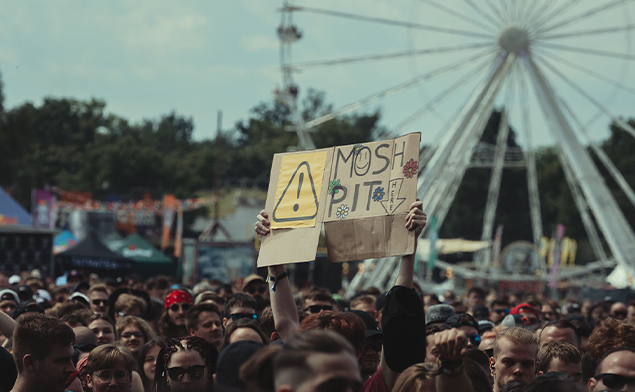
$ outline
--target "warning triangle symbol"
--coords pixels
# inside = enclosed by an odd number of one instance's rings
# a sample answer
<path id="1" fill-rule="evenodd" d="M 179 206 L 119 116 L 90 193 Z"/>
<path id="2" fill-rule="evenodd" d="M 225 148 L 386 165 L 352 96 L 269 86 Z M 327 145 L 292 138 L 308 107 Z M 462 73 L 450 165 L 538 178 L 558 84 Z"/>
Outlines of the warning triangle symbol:
<path id="1" fill-rule="evenodd" d="M 273 220 L 279 222 L 293 222 L 313 219 L 317 216 L 318 204 L 318 200 L 312 175 L 308 161 L 300 163 L 291 177 L 288 184 L 277 201 L 272 216 Z"/>

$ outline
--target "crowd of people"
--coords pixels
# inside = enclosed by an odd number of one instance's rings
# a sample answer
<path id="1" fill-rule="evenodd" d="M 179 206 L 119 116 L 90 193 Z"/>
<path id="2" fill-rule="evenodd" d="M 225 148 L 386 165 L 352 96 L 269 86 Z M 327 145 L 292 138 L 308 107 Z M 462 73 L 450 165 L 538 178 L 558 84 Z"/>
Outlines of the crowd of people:
<path id="1" fill-rule="evenodd" d="M 414 279 L 414 255 L 402 256 L 396 283 L 386 294 L 372 287 L 348 299 L 317 287 L 293 289 L 284 265 L 269 267 L 267 279 L 253 274 L 232 285 L 218 281 L 203 281 L 192 286 L 180 285 L 164 275 L 144 281 L 134 276 L 114 281 L 73 271 L 64 286 L 38 276 L 36 272 L 8 277 L 1 275 L 0 306 L 0 392 L 129 391 L 137 392 L 218 391 L 286 392 L 367 391 L 372 392 L 467 391 L 591 391 L 624 390 L 635 391 L 635 302 L 572 300 L 557 303 L 535 293 L 504 296 L 473 286 L 463 298 L 448 292 L 441 296 L 422 292 Z M 415 202 L 405 218 L 404 226 L 419 235 L 427 221 L 419 202 Z M 267 212 L 262 211 L 255 226 L 256 235 L 265 236 L 270 232 Z"/>

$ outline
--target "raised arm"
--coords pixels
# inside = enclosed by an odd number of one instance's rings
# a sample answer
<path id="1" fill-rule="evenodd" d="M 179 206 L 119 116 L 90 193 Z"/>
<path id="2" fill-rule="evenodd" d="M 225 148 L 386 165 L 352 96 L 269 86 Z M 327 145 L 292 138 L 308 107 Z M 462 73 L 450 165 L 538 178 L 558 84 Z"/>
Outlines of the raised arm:
<path id="1" fill-rule="evenodd" d="M 415 255 L 417 247 L 417 242 L 418 238 L 426 224 L 427 220 L 427 216 L 422 210 L 422 202 L 417 199 L 410 207 L 410 210 L 405 219 L 405 227 L 410 231 L 415 230 L 415 250 L 413 254 L 402 256 L 399 274 L 396 281 L 395 286 L 413 287 Z"/>
<path id="2" fill-rule="evenodd" d="M 451 329 L 435 334 L 435 343 L 439 356 L 442 372 L 436 376 L 436 388 L 437 392 L 452 392 L 456 391 L 469 392 L 474 390 L 470 380 L 463 368 L 463 358 L 467 352 L 467 335 L 463 331 L 456 329 Z"/>
<path id="3" fill-rule="evenodd" d="M 299 322 L 297 310 L 291 289 L 291 286 L 288 277 L 281 277 L 286 271 L 286 265 L 269 266 L 269 276 L 275 278 L 275 291 L 270 291 L 270 299 L 275 325 L 276 331 L 283 341 L 295 334 L 299 326 Z M 262 210 L 258 216 L 255 230 L 256 234 L 260 236 L 261 240 L 270 232 L 268 216 L 267 212 Z M 269 281 L 269 288 L 273 287 L 274 281 Z"/>

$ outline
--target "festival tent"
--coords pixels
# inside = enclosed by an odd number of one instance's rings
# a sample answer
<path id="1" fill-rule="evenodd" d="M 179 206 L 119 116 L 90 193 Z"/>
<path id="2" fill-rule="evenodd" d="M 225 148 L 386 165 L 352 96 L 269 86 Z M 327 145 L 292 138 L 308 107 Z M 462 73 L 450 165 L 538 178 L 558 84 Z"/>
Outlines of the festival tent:
<path id="1" fill-rule="evenodd" d="M 123 237 L 116 232 L 111 232 L 111 233 L 107 235 L 103 238 L 103 242 L 110 250 L 114 251 L 122 246 L 124 240 Z"/>
<path id="2" fill-rule="evenodd" d="M 133 273 L 138 274 L 146 278 L 158 275 L 167 275 L 174 276 L 176 268 L 172 259 L 158 250 L 149 243 L 140 235 L 135 233 L 124 239 L 119 247 L 113 250 L 117 253 L 125 257 L 134 261 Z"/>
<path id="3" fill-rule="evenodd" d="M 24 208 L 0 187 L 0 226 L 32 226 L 31 216 Z"/>
<path id="4" fill-rule="evenodd" d="M 98 239 L 96 235 L 91 233 L 83 240 L 73 247 L 55 256 L 55 261 L 56 269 L 58 273 L 75 269 L 80 270 L 85 270 L 89 272 L 94 272 L 102 276 L 108 276 L 115 277 L 129 275 L 133 272 L 134 261 L 112 251 Z"/>
<path id="5" fill-rule="evenodd" d="M 66 230 L 54 237 L 53 242 L 53 253 L 56 254 L 60 253 L 76 245 L 78 241 L 77 240 L 70 231 Z"/>

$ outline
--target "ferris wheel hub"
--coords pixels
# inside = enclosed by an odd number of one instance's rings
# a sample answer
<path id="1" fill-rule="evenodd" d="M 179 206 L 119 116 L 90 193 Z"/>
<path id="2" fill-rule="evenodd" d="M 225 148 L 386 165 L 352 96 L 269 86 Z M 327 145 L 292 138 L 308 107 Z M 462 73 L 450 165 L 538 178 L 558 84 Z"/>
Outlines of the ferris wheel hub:
<path id="1" fill-rule="evenodd" d="M 518 53 L 522 51 L 527 51 L 529 47 L 530 43 L 530 38 L 529 34 L 526 30 L 513 26 L 511 26 L 502 31 L 499 37 L 498 42 L 502 49 L 508 52 L 514 53 Z"/>

